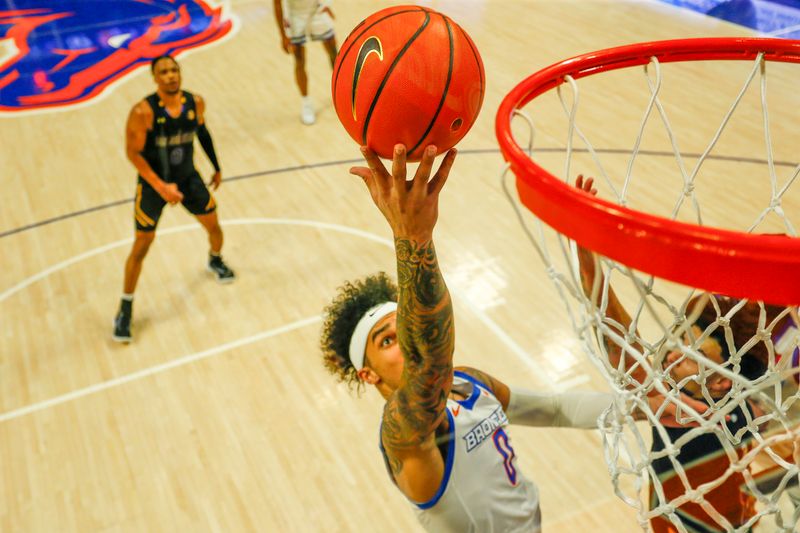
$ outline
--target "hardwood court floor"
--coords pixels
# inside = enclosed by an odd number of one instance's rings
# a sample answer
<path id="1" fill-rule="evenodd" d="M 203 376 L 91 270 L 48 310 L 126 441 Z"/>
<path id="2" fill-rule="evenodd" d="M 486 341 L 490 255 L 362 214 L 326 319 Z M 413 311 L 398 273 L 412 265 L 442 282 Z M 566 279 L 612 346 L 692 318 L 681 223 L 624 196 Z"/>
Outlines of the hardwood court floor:
<path id="1" fill-rule="evenodd" d="M 230 7 L 241 24 L 231 39 L 180 57 L 185 87 L 206 97 L 208 121 L 227 180 L 216 195 L 226 240 L 224 256 L 239 274 L 234 285 L 218 286 L 205 271 L 207 244 L 201 228 L 180 208 L 167 209 L 137 288 L 133 344 L 124 347 L 111 341 L 111 324 L 121 290 L 123 265 L 130 246 L 135 173 L 124 155 L 124 123 L 131 105 L 154 88 L 144 68 L 92 104 L 57 112 L 0 117 L 0 185 L 6 197 L 0 213 L 0 458 L 4 473 L 0 489 L 0 530 L 9 532 L 88 531 L 419 531 L 409 506 L 387 478 L 377 447 L 381 399 L 372 391 L 353 395 L 324 372 L 317 346 L 321 310 L 344 280 L 395 267 L 388 228 L 360 181 L 346 173 L 360 153 L 339 124 L 328 99 L 329 69 L 321 46 L 308 47 L 310 90 L 319 112 L 317 125 L 301 126 L 290 57 L 282 54 L 269 1 L 233 1 Z M 442 198 L 436 240 L 443 269 L 457 306 L 457 364 L 475 365 L 510 383 L 540 390 L 604 389 L 604 382 L 580 351 L 561 303 L 502 194 L 498 176 L 503 164 L 494 135 L 494 114 L 502 97 L 525 76 L 555 61 L 592 50 L 639 41 L 685 37 L 753 34 L 749 30 L 651 1 L 442 1 L 424 3 L 449 14 L 471 34 L 482 54 L 489 83 L 482 114 L 466 139 Z M 614 496 L 596 432 L 513 428 L 513 441 L 522 469 L 540 486 L 545 531 L 638 532 L 635 513 Z M 613 105 L 599 105 L 601 144 L 613 148 L 640 118 L 623 112 L 620 103 L 637 98 L 619 84 Z M 337 0 L 333 6 L 339 39 L 380 4 L 363 0 Z M 565 130 L 543 128 L 541 145 L 563 149 Z M 786 114 L 797 116 L 797 99 L 777 88 Z M 743 185 L 729 191 L 734 202 L 748 204 L 748 190 Z M 730 151 L 759 142 L 745 131 Z M 780 148 L 783 160 L 797 160 L 795 143 Z M 694 120 L 706 111 L 688 101 L 684 110 Z M 210 168 L 201 152 L 196 159 L 205 176 Z"/>

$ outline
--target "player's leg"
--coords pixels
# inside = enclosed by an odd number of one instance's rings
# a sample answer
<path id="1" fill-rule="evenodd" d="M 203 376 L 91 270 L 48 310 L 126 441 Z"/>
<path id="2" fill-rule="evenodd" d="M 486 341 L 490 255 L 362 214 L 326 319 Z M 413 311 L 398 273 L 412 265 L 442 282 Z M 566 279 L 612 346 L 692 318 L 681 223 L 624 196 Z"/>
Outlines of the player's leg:
<path id="1" fill-rule="evenodd" d="M 308 96 L 308 81 L 305 63 L 305 44 L 294 44 L 293 51 L 295 66 L 294 75 L 295 73 L 295 80 L 301 96 L 306 97 Z"/>
<path id="2" fill-rule="evenodd" d="M 227 283 L 232 282 L 235 278 L 235 274 L 222 259 L 221 252 L 223 241 L 223 234 L 218 221 L 218 217 L 216 211 L 206 214 L 197 216 L 198 221 L 208 230 L 210 248 L 207 269 L 214 274 L 217 280 L 221 283 Z"/>
<path id="3" fill-rule="evenodd" d="M 306 70 L 305 51 L 305 45 L 307 38 L 307 27 L 311 13 L 305 10 L 291 11 L 289 14 L 289 37 L 292 47 L 295 71 L 295 78 L 296 84 L 301 95 L 301 120 L 304 124 L 309 125 L 314 123 L 316 119 L 313 106 L 308 95 L 308 79 Z"/>
<path id="4" fill-rule="evenodd" d="M 134 294 L 141 271 L 143 262 L 155 237 L 155 232 L 160 215 L 166 202 L 145 182 L 139 178 L 134 208 L 135 224 L 136 228 L 134 242 L 125 264 L 123 290 L 118 311 L 114 320 L 113 339 L 119 342 L 130 342 L 132 338 L 131 333 L 132 311 Z"/>
<path id="5" fill-rule="evenodd" d="M 207 269 L 212 272 L 220 283 L 229 283 L 235 279 L 235 274 L 222 259 L 221 252 L 224 240 L 223 233 L 218 218 L 215 199 L 198 174 L 196 173 L 182 183 L 179 187 L 184 196 L 183 205 L 192 213 L 208 232 L 209 244 L 209 256 Z"/>
<path id="6" fill-rule="evenodd" d="M 125 295 L 133 295 L 140 275 L 143 262 L 155 237 L 155 231 L 142 231 L 136 230 L 134 242 L 125 264 L 123 291 Z"/>
<path id="7" fill-rule="evenodd" d="M 328 56 L 332 68 L 337 54 L 337 48 L 335 36 L 334 22 L 329 12 L 325 10 L 321 10 L 314 14 L 309 24 L 309 32 L 312 40 L 322 42 Z"/>
<path id="8" fill-rule="evenodd" d="M 333 67 L 338 52 L 337 47 L 335 36 L 331 36 L 331 37 L 322 41 L 322 43 L 329 57 L 331 67 Z"/>
<path id="9" fill-rule="evenodd" d="M 301 109 L 301 120 L 303 124 L 310 125 L 314 123 L 316 119 L 313 105 L 308 94 L 308 78 L 306 70 L 305 49 L 305 36 L 303 36 L 303 43 L 297 44 L 293 41 L 294 46 L 293 51 L 295 62 L 295 79 L 302 98 Z"/>

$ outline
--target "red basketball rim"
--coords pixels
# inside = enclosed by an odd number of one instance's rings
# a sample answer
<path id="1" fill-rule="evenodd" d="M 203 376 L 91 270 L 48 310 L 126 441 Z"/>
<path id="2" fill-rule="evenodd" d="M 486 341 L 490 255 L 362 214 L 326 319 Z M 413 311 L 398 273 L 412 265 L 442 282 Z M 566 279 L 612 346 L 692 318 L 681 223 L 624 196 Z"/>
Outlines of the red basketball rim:
<path id="1" fill-rule="evenodd" d="M 800 41 L 762 38 L 703 38 L 649 42 L 607 49 L 567 59 L 534 73 L 514 88 L 502 101 L 496 116 L 496 134 L 504 157 L 515 174 L 520 200 L 540 219 L 564 235 L 614 260 L 643 272 L 689 286 L 733 296 L 784 305 L 800 305 L 800 238 L 751 234 L 678 222 L 620 206 L 582 192 L 554 176 L 531 160 L 513 139 L 510 126 L 513 113 L 539 95 L 561 84 L 567 74 L 576 79 L 606 71 L 647 64 L 654 55 L 661 62 L 708 60 L 752 60 L 762 51 L 767 60 L 800 63 Z"/>

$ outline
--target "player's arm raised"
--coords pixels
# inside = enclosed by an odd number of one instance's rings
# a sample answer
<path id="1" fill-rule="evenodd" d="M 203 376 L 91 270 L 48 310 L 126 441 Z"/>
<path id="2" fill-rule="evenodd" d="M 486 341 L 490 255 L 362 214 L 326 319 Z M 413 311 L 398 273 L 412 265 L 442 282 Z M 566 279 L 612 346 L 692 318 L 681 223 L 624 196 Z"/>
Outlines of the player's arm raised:
<path id="1" fill-rule="evenodd" d="M 596 298 L 602 298 L 602 288 L 605 281 L 601 272 L 598 277 L 596 270 L 596 255 L 591 251 L 578 244 L 578 254 L 582 286 L 587 298 L 592 298 L 598 288 Z M 618 298 L 613 288 L 609 285 L 607 295 L 608 303 L 605 315 L 614 322 L 612 326 L 621 337 L 625 337 L 631 326 L 632 318 Z M 622 347 L 611 339 L 606 337 L 605 342 L 610 364 L 616 368 L 623 354 Z M 631 355 L 626 355 L 625 362 L 625 369 L 631 369 L 635 364 L 636 366 L 630 373 L 640 384 L 646 379 L 646 372 Z M 590 177 L 584 179 L 583 175 L 579 175 L 576 180 L 576 187 L 591 195 L 596 195 L 597 191 L 593 186 L 594 179 Z M 641 353 L 642 349 L 636 342 L 632 347 Z M 598 307 L 600 302 L 594 302 Z"/>
<path id="2" fill-rule="evenodd" d="M 399 387 L 388 399 L 383 412 L 381 438 L 394 477 L 402 491 L 413 500 L 424 501 L 433 496 L 443 476 L 444 464 L 435 442 L 434 432 L 444 419 L 446 403 L 452 384 L 452 360 L 454 348 L 454 323 L 451 299 L 440 270 L 431 233 L 438 217 L 438 197 L 455 159 L 455 150 L 451 150 L 445 157 L 436 173 L 430 178 L 436 153 L 435 146 L 427 149 L 412 182 L 406 182 L 406 149 L 399 144 L 395 149 L 392 173 L 387 172 L 380 160 L 370 149 L 361 148 L 369 168 L 355 168 L 350 171 L 364 179 L 374 201 L 389 223 L 394 235 L 398 274 L 397 338 L 404 357 L 404 366 Z"/>
<path id="3" fill-rule="evenodd" d="M 168 184 L 160 178 L 141 154 L 145 146 L 148 128 L 153 119 L 153 113 L 148 104 L 141 100 L 131 109 L 126 125 L 126 153 L 127 157 L 145 181 L 168 202 L 173 204 L 181 201 L 183 197 L 175 184 Z"/>

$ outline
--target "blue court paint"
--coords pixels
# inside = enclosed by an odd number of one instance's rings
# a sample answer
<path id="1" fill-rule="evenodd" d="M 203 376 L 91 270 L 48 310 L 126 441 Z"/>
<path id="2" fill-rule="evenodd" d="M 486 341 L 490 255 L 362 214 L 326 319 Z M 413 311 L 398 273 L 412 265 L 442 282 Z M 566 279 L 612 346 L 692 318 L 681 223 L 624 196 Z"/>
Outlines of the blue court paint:
<path id="1" fill-rule="evenodd" d="M 791 39 L 800 39 L 800 0 L 660 0 L 666 3 L 718 18 L 756 30 L 766 35 Z"/>
<path id="2" fill-rule="evenodd" d="M 218 7 L 212 7 L 203 0 L 0 0 L 0 42 L 4 42 L 0 58 L 0 114 L 68 106 L 91 99 L 100 94 L 111 84 L 137 68 L 148 65 L 152 58 L 167 54 L 177 55 L 182 51 L 214 42 L 230 33 L 235 22 Z"/>

